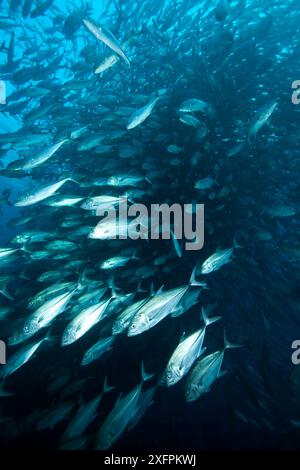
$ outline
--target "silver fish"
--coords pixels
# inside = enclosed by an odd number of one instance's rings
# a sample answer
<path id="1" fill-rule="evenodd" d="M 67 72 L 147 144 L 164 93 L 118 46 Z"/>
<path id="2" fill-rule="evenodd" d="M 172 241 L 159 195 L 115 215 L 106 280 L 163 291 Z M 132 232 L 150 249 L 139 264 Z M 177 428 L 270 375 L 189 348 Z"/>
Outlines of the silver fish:
<path id="1" fill-rule="evenodd" d="M 54 145 L 42 151 L 37 155 L 29 159 L 22 165 L 21 169 L 24 170 L 30 170 L 39 166 L 44 163 L 52 157 L 59 149 L 64 143 L 69 142 L 67 141 L 69 140 L 65 139 Z"/>
<path id="2" fill-rule="evenodd" d="M 126 128 L 130 130 L 138 126 L 144 122 L 150 115 L 152 112 L 157 102 L 157 101 L 161 98 L 157 97 L 153 99 L 148 103 L 148 104 L 141 108 L 136 111 L 128 120 Z"/>
<path id="3" fill-rule="evenodd" d="M 130 62 L 122 49 L 118 41 L 112 33 L 108 29 L 103 26 L 97 26 L 93 23 L 87 19 L 83 19 L 83 22 L 86 27 L 96 38 L 104 43 L 118 55 L 130 66 Z"/>
<path id="4" fill-rule="evenodd" d="M 183 339 L 176 348 L 172 355 L 162 376 L 160 383 L 168 387 L 174 385 L 184 377 L 190 369 L 195 361 L 204 352 L 205 348 L 202 348 L 205 336 L 207 326 L 217 321 L 221 318 L 220 316 L 208 318 L 204 308 L 202 308 L 202 317 L 205 325 L 197 331 L 186 338 Z"/>
<path id="5" fill-rule="evenodd" d="M 268 103 L 258 110 L 257 114 L 254 119 L 250 126 L 248 134 L 248 138 L 249 142 L 252 138 L 256 139 L 256 136 L 258 132 L 268 121 L 271 116 L 275 110 L 277 106 L 277 102 L 275 101 L 271 101 L 273 102 Z"/>
<path id="6" fill-rule="evenodd" d="M 83 357 L 81 364 L 83 366 L 87 365 L 96 360 L 100 358 L 104 352 L 108 352 L 112 349 L 112 345 L 115 339 L 113 336 L 105 338 L 102 338 L 98 341 L 86 351 Z"/>
<path id="7" fill-rule="evenodd" d="M 206 287 L 206 284 L 195 280 L 195 273 L 196 269 L 194 269 L 188 285 L 179 287 L 168 291 L 156 294 L 142 306 L 133 318 L 127 332 L 128 336 L 134 336 L 142 333 L 153 327 L 174 311 L 189 288 L 193 286 L 200 288 Z"/>
<path id="8" fill-rule="evenodd" d="M 20 332 L 10 337 L 8 343 L 12 345 L 18 344 L 26 340 L 34 335 L 43 328 L 51 324 L 55 318 L 63 312 L 67 307 L 69 302 L 79 287 L 77 285 L 74 289 L 66 293 L 61 294 L 47 301 L 27 318 Z"/>
<path id="9" fill-rule="evenodd" d="M 190 99 L 186 100 L 180 105 L 179 112 L 185 113 L 200 112 L 204 112 L 207 110 L 208 104 L 205 102 L 201 100 L 197 99 Z"/>
<path id="10" fill-rule="evenodd" d="M 90 306 L 86 308 L 75 317 L 67 326 L 64 331 L 61 342 L 61 345 L 64 346 L 71 344 L 76 341 L 80 338 L 95 325 L 102 319 L 106 309 L 111 300 L 111 299 L 106 300 L 108 301 L 98 303 L 94 305 Z"/>
<path id="11" fill-rule="evenodd" d="M 150 379 L 153 376 L 146 373 L 142 364 L 142 380 L 140 384 L 136 386 L 133 390 L 123 397 L 119 397 L 113 408 L 104 421 L 99 430 L 96 437 L 96 450 L 107 450 L 116 442 L 126 429 L 131 421 L 138 411 L 138 405 L 143 385 L 145 381 Z"/>
<path id="12" fill-rule="evenodd" d="M 17 351 L 13 354 L 9 356 L 6 364 L 0 368 L 0 377 L 4 378 L 12 374 L 20 368 L 30 360 L 36 351 L 45 339 L 43 339 L 35 343 L 27 345 Z"/>
<path id="13" fill-rule="evenodd" d="M 231 247 L 233 248 L 223 249 L 224 250 L 219 249 L 212 255 L 204 261 L 201 267 L 201 274 L 208 274 L 220 269 L 223 266 L 231 261 L 231 258 L 235 247 Z"/>
<path id="14" fill-rule="evenodd" d="M 185 397 L 187 402 L 195 401 L 197 399 L 203 394 L 209 392 L 212 385 L 216 380 L 226 374 L 226 371 L 221 371 L 224 355 L 226 349 L 236 348 L 241 346 L 232 344 L 227 340 L 224 333 L 224 339 L 225 345 L 223 349 L 215 352 L 203 358 L 198 359 L 189 375 L 185 388 Z"/>
<path id="15" fill-rule="evenodd" d="M 48 198 L 51 196 L 67 182 L 70 181 L 76 181 L 71 178 L 66 178 L 60 181 L 43 187 L 36 190 L 32 192 L 26 193 L 19 201 L 15 203 L 15 206 L 20 207 L 24 207 L 35 204 Z"/>

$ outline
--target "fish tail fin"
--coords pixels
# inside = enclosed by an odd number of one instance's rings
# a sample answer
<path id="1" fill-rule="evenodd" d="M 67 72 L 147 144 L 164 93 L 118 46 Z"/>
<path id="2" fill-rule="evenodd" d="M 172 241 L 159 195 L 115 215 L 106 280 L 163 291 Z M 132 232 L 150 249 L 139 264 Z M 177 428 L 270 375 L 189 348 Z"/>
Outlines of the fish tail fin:
<path id="1" fill-rule="evenodd" d="M 137 249 L 131 258 L 132 259 L 136 260 L 140 260 L 140 257 L 137 256 L 138 251 Z"/>
<path id="2" fill-rule="evenodd" d="M 155 91 L 155 96 L 156 102 L 162 99 L 162 97 L 158 92 L 158 90 Z"/>
<path id="3" fill-rule="evenodd" d="M 14 299 L 14 297 L 9 293 L 7 289 L 7 286 L 9 282 L 8 280 L 2 288 L 1 286 L 0 292 L 2 295 L 8 299 L 13 301 Z"/>
<path id="4" fill-rule="evenodd" d="M 232 343 L 229 341 L 225 330 L 224 331 L 224 350 L 229 349 L 231 349 L 240 348 L 244 346 L 240 344 L 236 344 Z"/>
<path id="5" fill-rule="evenodd" d="M 197 286 L 205 288 L 207 287 L 207 284 L 204 282 L 198 281 L 196 280 L 196 276 L 197 266 L 195 266 L 192 272 L 189 283 L 191 287 L 192 286 Z"/>
<path id="6" fill-rule="evenodd" d="M 82 184 L 80 182 L 75 179 L 71 177 L 67 179 L 69 180 L 67 181 L 71 181 L 79 185 Z"/>
<path id="7" fill-rule="evenodd" d="M 104 394 L 109 392 L 110 391 L 111 391 L 117 387 L 115 386 L 109 386 L 107 380 L 107 376 L 105 376 L 103 387 L 103 391 L 102 393 Z"/>
<path id="8" fill-rule="evenodd" d="M 84 283 L 86 280 L 86 275 L 85 277 L 86 269 L 85 269 L 83 270 L 79 273 L 79 277 L 77 283 L 76 290 L 81 289 L 83 288 L 84 284 Z"/>
<path id="9" fill-rule="evenodd" d="M 108 285 L 111 290 L 112 294 L 113 299 L 114 298 L 118 297 L 118 295 L 117 290 L 121 290 L 119 288 L 115 286 L 114 282 L 114 278 L 115 277 L 111 276 L 108 281 Z"/>
<path id="10" fill-rule="evenodd" d="M 243 246 L 239 244 L 236 240 L 236 238 L 233 239 L 234 247 L 235 248 L 243 248 Z"/>
<path id="11" fill-rule="evenodd" d="M 28 280 L 29 282 L 30 278 L 26 275 L 26 269 L 24 269 L 20 274 L 20 278 L 24 280 Z"/>
<path id="12" fill-rule="evenodd" d="M 153 376 L 154 378 L 154 374 L 148 374 L 145 369 L 144 364 L 144 363 L 142 360 L 141 366 L 141 370 L 142 382 L 144 382 L 151 379 Z"/>
<path id="13" fill-rule="evenodd" d="M 205 324 L 205 327 L 209 326 L 209 325 L 214 323 L 221 319 L 222 317 L 220 316 L 208 317 L 204 306 L 203 308 L 202 306 L 201 311 L 201 316 Z"/>
<path id="14" fill-rule="evenodd" d="M 53 327 L 49 329 L 46 335 L 43 339 L 43 341 L 50 342 L 54 342 L 58 339 L 58 335 L 55 335 L 51 332 L 53 331 Z"/>

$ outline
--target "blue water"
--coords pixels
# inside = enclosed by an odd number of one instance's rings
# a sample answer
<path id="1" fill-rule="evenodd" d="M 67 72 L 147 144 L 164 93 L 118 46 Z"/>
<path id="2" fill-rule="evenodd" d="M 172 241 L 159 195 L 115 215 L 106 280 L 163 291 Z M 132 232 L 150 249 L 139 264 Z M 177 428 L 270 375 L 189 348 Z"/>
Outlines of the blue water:
<path id="1" fill-rule="evenodd" d="M 81 304 L 78 292 L 65 312 L 23 344 L 7 347 L 7 360 L 23 346 L 51 336 L 25 365 L 3 379 L 0 386 L 14 395 L 0 398 L 0 447 L 96 448 L 97 434 L 120 394 L 125 395 L 141 382 L 141 362 L 155 376 L 142 387 L 145 391 L 157 385 L 152 403 L 134 429 L 126 429 L 111 448 L 122 451 L 233 449 L 298 449 L 299 443 L 300 404 L 299 399 L 299 366 L 292 363 L 292 341 L 299 339 L 299 139 L 299 109 L 292 101 L 292 82 L 300 78 L 298 63 L 300 2 L 268 0 L 151 1 L 81 2 L 54 1 L 44 12 L 33 14 L 38 3 L 31 4 L 27 15 L 24 1 L 0 1 L 1 50 L 0 55 L 0 77 L 7 85 L 7 105 L 0 105 L 0 190 L 1 194 L 0 233 L 1 247 L 22 248 L 7 261 L 0 264 L 2 276 L 9 276 L 8 289 L 13 299 L 0 295 L 0 306 L 11 309 L 7 317 L 0 319 L 0 338 L 7 342 L 34 310 L 28 310 L 28 301 L 41 290 L 63 280 L 77 282 L 83 271 L 86 275 L 85 293 L 110 284 L 110 273 L 99 268 L 103 260 L 126 252 L 139 258 L 113 271 L 113 278 L 118 294 L 133 294 L 131 302 L 147 297 L 153 291 L 186 285 L 195 266 L 200 280 L 207 282 L 208 289 L 201 292 L 199 302 L 178 318 L 168 317 L 148 331 L 134 337 L 118 336 L 111 350 L 87 367 L 80 366 L 83 353 L 102 337 L 110 336 L 113 321 L 126 305 L 90 329 L 88 333 L 70 346 L 61 347 L 61 335 Z M 26 191 L 70 177 L 80 182 L 63 185 L 58 194 L 86 198 L 103 194 L 117 196 L 133 190 L 132 199 L 149 207 L 151 203 L 205 203 L 205 242 L 202 251 L 186 252 L 178 258 L 171 240 L 91 240 L 86 233 L 76 234 L 79 227 L 95 228 L 98 218 L 79 207 L 49 207 L 46 200 L 28 207 L 14 206 Z M 186 376 L 173 387 L 158 386 L 159 380 L 183 334 L 189 335 L 202 326 L 201 306 L 214 305 L 214 313 L 223 319 L 206 330 L 204 356 L 223 348 L 223 333 L 241 347 L 226 351 L 222 368 L 228 372 L 213 384 L 210 391 L 191 404 L 185 401 Z M 66 444 L 62 436 L 81 404 L 101 394 L 105 376 L 114 389 L 105 394 L 91 423 L 76 441 Z M 90 33 L 81 20 L 88 19 L 111 30 L 130 62 L 130 67 L 119 55 L 117 63 L 101 74 L 95 74 L 95 68 L 114 52 Z M 202 263 L 219 248 L 231 248 L 236 243 L 230 263 L 206 276 L 200 274 Z M 12 162 L 26 160 L 65 138 L 69 140 L 47 162 L 25 172 Z M 94 180 L 123 174 L 142 175 L 145 179 L 135 187 L 92 186 Z M 207 110 L 187 113 L 200 121 L 195 127 L 180 122 L 182 102 L 194 98 L 206 102 Z M 133 130 L 125 128 L 130 116 L 156 96 L 160 97 L 149 117 Z M 50 251 L 46 245 L 52 240 L 68 240 L 76 244 L 76 251 Z M 47 240 L 16 243 L 15 235 L 39 231 L 48 232 Z M 196 180 L 212 177 L 214 186 L 202 191 L 195 189 Z M 261 116 L 265 106 L 276 101 L 276 107 L 270 116 Z M 87 130 L 78 139 L 70 138 L 72 132 L 87 125 Z M 66 402 L 73 409 L 64 416 L 59 407 Z M 182 149 L 177 155 L 166 150 L 171 143 Z M 54 277 L 40 283 L 39 277 L 52 270 Z M 99 143 L 84 149 L 96 135 L 101 137 Z M 30 142 L 30 135 L 43 134 L 39 142 Z M 262 119 L 255 136 L 248 130 Z M 33 254 L 47 250 L 47 254 L 37 261 Z M 44 418 L 51 420 L 42 430 L 40 423 Z M 206 131 L 197 138 L 200 122 Z M 78 266 L 67 267 L 72 261 L 78 261 Z M 30 218 L 18 226 L 22 217 Z M 165 256 L 160 265 L 154 261 Z"/>

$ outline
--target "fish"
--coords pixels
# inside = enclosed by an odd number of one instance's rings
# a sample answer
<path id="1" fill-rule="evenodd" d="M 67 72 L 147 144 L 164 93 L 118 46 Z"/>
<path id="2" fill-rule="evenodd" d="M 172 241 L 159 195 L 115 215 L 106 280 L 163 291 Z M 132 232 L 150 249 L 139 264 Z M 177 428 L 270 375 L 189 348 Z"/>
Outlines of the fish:
<path id="1" fill-rule="evenodd" d="M 8 291 L 7 287 L 8 285 L 11 281 L 12 280 L 11 277 L 7 276 L 0 276 L 0 294 L 9 300 L 13 301 L 14 299 L 13 295 Z"/>
<path id="2" fill-rule="evenodd" d="M 119 204 L 120 200 L 120 197 L 100 195 L 102 196 L 97 196 L 86 199 L 81 205 L 80 207 L 85 210 L 95 210 L 99 207 L 101 207 L 101 209 L 106 210 L 114 207 Z"/>
<path id="3" fill-rule="evenodd" d="M 257 111 L 257 114 L 253 120 L 249 128 L 248 135 L 248 142 L 252 139 L 256 140 L 256 138 L 257 134 L 260 130 L 268 121 L 271 116 L 274 112 L 277 107 L 278 104 L 276 100 L 272 100 L 272 101 L 266 104 Z"/>
<path id="4" fill-rule="evenodd" d="M 67 141 L 69 140 L 65 139 L 42 151 L 37 155 L 29 159 L 21 166 L 21 170 L 25 170 L 25 171 L 34 169 L 34 168 L 38 167 L 50 159 Z"/>
<path id="5" fill-rule="evenodd" d="M 300 82 L 297 69 L 300 15 L 298 1 L 218 0 L 178 0 L 131 2 L 55 2 L 51 0 L 0 0 L 0 260 L 0 344 L 13 371 L 0 364 L 0 435 L 6 448 L 17 448 L 21 441 L 31 448 L 88 450 L 94 448 L 111 449 L 115 457 L 122 447 L 149 453 L 168 442 L 183 447 L 220 448 L 234 440 L 236 446 L 271 446 L 289 437 L 289 447 L 298 448 L 296 429 L 300 400 L 297 393 L 298 358 L 292 346 L 299 322 L 299 190 L 298 122 Z M 229 338 L 245 338 L 245 350 L 235 349 L 223 353 L 222 334 L 224 328 Z M 198 315 L 203 307 L 208 318 L 220 313 L 223 319 L 206 329 Z M 163 215 L 157 224 L 153 204 L 170 208 L 170 220 Z M 140 379 L 140 364 L 145 363 L 154 374 L 152 382 Z M 194 422 L 187 402 L 205 398 L 193 405 L 200 408 Z M 108 380 L 116 388 L 103 396 Z M 204 224 L 197 207 L 203 204 L 205 208 Z M 285 381 L 289 359 L 291 384 Z M 217 380 L 225 369 L 229 372 L 225 380 Z M 179 436 L 181 429 L 188 430 L 185 437 Z M 174 220 L 181 211 L 182 222 Z M 174 412 L 179 426 L 173 426 Z M 198 227 L 204 228 L 199 241 Z"/>
<path id="6" fill-rule="evenodd" d="M 150 100 L 148 104 L 134 112 L 132 116 L 129 118 L 126 126 L 127 130 L 130 130 L 135 128 L 139 126 L 150 116 L 153 111 L 156 104 L 160 98 L 156 97 L 151 100 Z"/>
<path id="7" fill-rule="evenodd" d="M 67 418 L 74 409 L 74 403 L 70 402 L 63 402 L 56 405 L 54 405 L 53 408 L 47 409 L 41 412 L 41 416 L 38 421 L 35 428 L 39 431 L 48 429 L 53 430 L 59 423 Z"/>
<path id="8" fill-rule="evenodd" d="M 86 351 L 82 359 L 81 364 L 83 366 L 85 366 L 93 362 L 98 359 L 106 352 L 110 351 L 114 342 L 115 338 L 112 336 L 110 337 L 102 338 L 98 341 Z"/>
<path id="9" fill-rule="evenodd" d="M 83 197 L 71 196 L 58 196 L 57 198 L 51 199 L 45 203 L 51 207 L 72 207 L 77 205 L 83 201 L 84 199 Z"/>
<path id="10" fill-rule="evenodd" d="M 130 305 L 123 311 L 120 314 L 114 321 L 112 327 L 112 335 L 117 335 L 122 333 L 126 331 L 132 319 L 140 309 L 147 301 L 147 299 L 142 299 Z"/>
<path id="11" fill-rule="evenodd" d="M 231 148 L 227 151 L 227 155 L 228 157 L 232 157 L 238 155 L 244 147 L 244 141 L 236 143 L 232 148 Z"/>
<path id="12" fill-rule="evenodd" d="M 241 347 L 239 345 L 231 344 L 227 339 L 225 334 L 224 337 L 225 344 L 223 349 L 210 354 L 202 358 L 198 359 L 188 377 L 185 388 L 185 397 L 187 402 L 191 402 L 196 400 L 204 394 L 209 392 L 214 382 L 219 378 L 225 375 L 226 371 L 221 370 L 223 362 L 225 350 L 228 349 Z"/>
<path id="13" fill-rule="evenodd" d="M 115 37 L 109 29 L 103 26 L 97 26 L 93 23 L 87 19 L 83 19 L 83 22 L 86 27 L 97 39 L 101 41 L 105 44 L 111 49 L 129 65 L 131 64 L 129 60 L 122 49 L 119 43 Z"/>
<path id="14" fill-rule="evenodd" d="M 84 309 L 68 324 L 63 333 L 61 341 L 61 346 L 66 346 L 71 344 L 76 341 L 80 338 L 95 325 L 102 319 L 108 306 L 111 301 L 111 299 L 106 300 L 108 301 L 104 301 L 91 306 Z"/>
<path id="15" fill-rule="evenodd" d="M 45 340 L 45 337 L 43 339 L 37 342 L 28 344 L 17 351 L 8 357 L 6 364 L 1 367 L 0 372 L 0 378 L 4 378 L 14 373 L 28 362 L 32 358 L 34 354 L 41 345 Z"/>
<path id="16" fill-rule="evenodd" d="M 134 255 L 132 256 L 119 256 L 113 257 L 102 262 L 100 266 L 100 268 L 106 270 L 115 269 L 124 266 L 131 260 L 139 260 L 139 258 Z"/>
<path id="17" fill-rule="evenodd" d="M 138 412 L 138 406 L 144 382 L 151 379 L 152 375 L 146 373 L 142 363 L 142 381 L 131 391 L 127 394 L 119 397 L 112 409 L 105 419 L 97 433 L 95 441 L 95 450 L 106 450 L 112 447 L 113 444 L 118 440 L 134 417 Z"/>
<path id="18" fill-rule="evenodd" d="M 182 256 L 182 251 L 181 246 L 173 231 L 171 229 L 171 235 L 175 251 L 178 257 L 181 258 Z"/>
<path id="19" fill-rule="evenodd" d="M 60 282 L 62 283 L 57 283 L 44 289 L 36 294 L 36 295 L 29 300 L 27 304 L 27 308 L 31 310 L 34 309 L 34 310 L 38 308 L 47 300 L 52 297 L 53 297 L 61 291 L 66 291 L 69 289 L 73 289 L 76 285 L 76 283 L 68 282 Z"/>
<path id="20" fill-rule="evenodd" d="M 178 154 L 183 152 L 183 149 L 179 147 L 175 144 L 172 144 L 167 147 L 167 150 L 169 153 Z"/>
<path id="21" fill-rule="evenodd" d="M 221 249 L 217 249 L 217 251 L 209 257 L 202 263 L 201 268 L 201 274 L 209 274 L 220 269 L 222 267 L 231 261 L 233 253 L 235 247 L 231 247 L 233 248 Z"/>
<path id="22" fill-rule="evenodd" d="M 137 228 L 141 225 L 139 219 L 129 222 L 127 220 L 115 219 L 113 217 L 108 221 L 104 219 L 99 222 L 92 230 L 88 235 L 88 238 L 93 239 L 104 240 L 115 239 L 119 237 L 123 237 L 127 238 L 129 236 L 130 238 L 135 237 L 138 231 Z"/>
<path id="23" fill-rule="evenodd" d="M 293 216 L 297 214 L 297 210 L 293 207 L 286 205 L 277 205 L 266 209 L 266 213 L 272 218 L 277 217 L 279 218 L 284 217 L 289 217 Z"/>
<path id="24" fill-rule="evenodd" d="M 0 260 L 5 259 L 17 253 L 19 251 L 18 247 L 17 249 L 9 248 L 0 248 Z"/>
<path id="25" fill-rule="evenodd" d="M 196 181 L 195 185 L 195 189 L 200 190 L 206 190 L 211 188 L 215 183 L 215 182 L 212 178 L 208 177 L 200 180 Z"/>
<path id="26" fill-rule="evenodd" d="M 142 391 L 144 390 L 141 391 L 138 404 L 138 410 L 131 418 L 127 427 L 127 431 L 134 429 L 144 416 L 150 406 L 151 406 L 155 403 L 154 398 L 155 393 L 157 389 L 156 385 L 148 390 Z"/>
<path id="27" fill-rule="evenodd" d="M 119 60 L 120 60 L 118 56 L 114 54 L 111 55 L 105 58 L 99 66 L 97 66 L 94 72 L 96 74 L 100 74 L 117 64 Z"/>
<path id="28" fill-rule="evenodd" d="M 50 197 L 66 183 L 69 181 L 75 181 L 71 178 L 66 178 L 57 182 L 34 190 L 23 195 L 15 204 L 16 207 L 25 207 L 33 205 L 38 203 Z"/>
<path id="29" fill-rule="evenodd" d="M 127 331 L 127 336 L 135 336 L 144 332 L 155 326 L 175 310 L 179 303 L 190 287 L 205 288 L 207 284 L 196 280 L 195 276 L 196 268 L 193 271 L 188 285 L 179 287 L 162 293 L 159 292 L 150 299 L 140 308 L 132 319 Z"/>
<path id="30" fill-rule="evenodd" d="M 197 305 L 201 291 L 193 290 L 195 291 L 188 291 L 182 298 L 179 304 L 175 306 L 174 310 L 171 313 L 171 318 L 175 318 L 182 315 L 191 308 L 195 305 Z"/>
<path id="31" fill-rule="evenodd" d="M 181 104 L 179 108 L 179 112 L 184 113 L 202 112 L 206 112 L 208 105 L 207 103 L 201 100 L 194 98 L 195 99 L 190 99 L 186 100 Z"/>
<path id="32" fill-rule="evenodd" d="M 105 378 L 102 393 L 98 396 L 86 403 L 82 403 L 75 414 L 72 419 L 68 424 L 61 438 L 62 442 L 69 440 L 82 435 L 90 424 L 93 422 L 97 415 L 97 410 L 104 394 L 114 389 L 114 387 L 108 386 L 107 382 L 107 378 Z"/>
<path id="33" fill-rule="evenodd" d="M 56 296 L 48 300 L 44 303 L 37 309 L 31 314 L 27 317 L 24 323 L 19 332 L 17 332 L 7 340 L 9 345 L 16 345 L 21 343 L 25 341 L 33 336 L 42 329 L 50 325 L 55 319 L 59 315 L 67 308 L 69 302 L 77 290 L 79 285 L 76 285 L 76 287 L 63 293 Z"/>
<path id="34" fill-rule="evenodd" d="M 14 310 L 10 307 L 5 307 L 1 306 L 0 309 L 0 321 L 6 318 L 7 316 L 12 314 Z"/>
<path id="35" fill-rule="evenodd" d="M 118 187 L 127 186 L 135 186 L 142 182 L 142 181 L 146 181 L 150 182 L 148 179 L 142 176 L 136 175 L 117 175 L 111 177 L 106 180 L 105 184 L 109 186 L 114 186 Z"/>
<path id="36" fill-rule="evenodd" d="M 190 127 L 192 127 L 196 128 L 201 125 L 201 123 L 198 119 L 191 115 L 187 114 L 182 114 L 181 116 L 180 114 L 179 120 L 183 123 Z"/>
<path id="37" fill-rule="evenodd" d="M 205 350 L 202 346 L 204 341 L 207 326 L 214 323 L 219 320 L 222 316 L 208 317 L 204 308 L 202 306 L 201 315 L 204 322 L 204 327 L 198 330 L 192 334 L 182 339 L 174 351 L 160 380 L 160 384 L 169 387 L 174 385 L 182 379 L 188 372 L 196 360 L 202 355 Z"/>

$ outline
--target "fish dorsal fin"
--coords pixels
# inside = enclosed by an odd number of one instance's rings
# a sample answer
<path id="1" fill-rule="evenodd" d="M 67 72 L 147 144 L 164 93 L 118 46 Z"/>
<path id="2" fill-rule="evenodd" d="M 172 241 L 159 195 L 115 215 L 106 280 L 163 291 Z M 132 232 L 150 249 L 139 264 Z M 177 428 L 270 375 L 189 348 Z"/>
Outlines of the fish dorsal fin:
<path id="1" fill-rule="evenodd" d="M 158 290 L 156 293 L 156 295 L 162 294 L 163 292 L 164 285 L 162 285 Z"/>
<path id="2" fill-rule="evenodd" d="M 155 283 L 151 282 L 150 291 L 150 297 L 153 297 L 155 295 L 154 284 Z"/>

